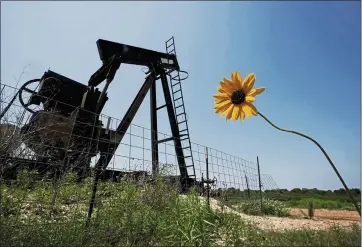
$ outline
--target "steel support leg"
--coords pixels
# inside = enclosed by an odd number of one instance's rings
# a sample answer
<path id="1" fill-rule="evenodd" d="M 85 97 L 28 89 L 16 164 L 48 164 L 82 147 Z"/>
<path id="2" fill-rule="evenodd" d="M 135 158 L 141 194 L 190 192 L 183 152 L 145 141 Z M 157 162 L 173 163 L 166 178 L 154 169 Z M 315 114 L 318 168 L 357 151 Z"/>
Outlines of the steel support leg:
<path id="1" fill-rule="evenodd" d="M 164 93 L 165 100 L 171 129 L 172 135 L 174 138 L 174 144 L 180 171 L 181 179 L 182 183 L 186 182 L 187 177 L 188 179 L 188 174 L 185 162 L 180 136 L 179 128 L 177 123 L 175 114 L 172 103 L 172 99 L 168 83 L 165 72 L 161 72 L 160 75 L 161 80 Z"/>
<path id="2" fill-rule="evenodd" d="M 151 130 L 151 135 L 152 155 L 152 174 L 154 177 L 157 176 L 159 167 L 158 161 L 159 163 L 158 144 L 158 139 L 157 118 L 157 109 L 156 86 L 156 82 L 152 84 L 150 91 L 150 100 Z"/>

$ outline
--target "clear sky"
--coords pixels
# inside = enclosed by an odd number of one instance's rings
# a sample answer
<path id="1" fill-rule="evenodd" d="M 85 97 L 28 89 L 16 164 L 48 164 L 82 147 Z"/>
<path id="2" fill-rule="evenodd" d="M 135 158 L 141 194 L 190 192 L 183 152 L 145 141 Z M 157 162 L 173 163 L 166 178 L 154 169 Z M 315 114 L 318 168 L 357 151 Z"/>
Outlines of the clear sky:
<path id="1" fill-rule="evenodd" d="M 204 144 L 254 162 L 259 155 L 262 172 L 271 174 L 279 187 L 286 188 L 301 187 L 327 189 L 334 189 L 342 187 L 339 181 L 321 152 L 312 142 L 291 134 L 279 132 L 271 127 L 260 117 L 249 118 L 245 123 L 224 121 L 213 112 L 213 95 L 220 80 L 237 69 L 243 76 L 252 71 L 256 76 L 256 86 L 267 87 L 266 91 L 257 98 L 255 105 L 260 111 L 281 127 L 293 129 L 312 136 L 324 146 L 350 187 L 360 187 L 360 116 L 360 88 L 361 50 L 360 2 L 283 2 L 132 2 L 1 2 L 1 82 L 15 86 L 15 79 L 27 64 L 31 66 L 23 77 L 23 81 L 40 77 L 48 68 L 86 84 L 90 76 L 101 66 L 95 41 L 100 38 L 155 50 L 164 51 L 164 42 L 171 36 L 175 37 L 177 53 L 181 68 L 189 73 L 189 78 L 183 85 L 184 95 L 192 142 Z M 109 91 L 109 100 L 104 113 L 118 118 L 122 117 L 142 83 L 144 75 L 139 67 L 122 65 Z M 149 102 L 147 98 L 133 122 L 149 128 Z M 160 131 L 168 133 L 168 124 L 165 115 L 159 117 Z"/>

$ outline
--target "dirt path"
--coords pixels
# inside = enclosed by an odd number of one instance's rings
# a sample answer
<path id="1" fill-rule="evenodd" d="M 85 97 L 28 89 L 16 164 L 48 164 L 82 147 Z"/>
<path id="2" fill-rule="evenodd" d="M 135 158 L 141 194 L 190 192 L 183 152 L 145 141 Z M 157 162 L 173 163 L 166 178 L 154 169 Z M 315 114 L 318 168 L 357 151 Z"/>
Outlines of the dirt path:
<path id="1" fill-rule="evenodd" d="M 335 220 L 337 220 L 358 221 L 359 223 L 360 219 L 359 215 L 356 211 L 338 210 L 317 209 L 315 209 L 315 210 L 314 215 L 316 219 Z M 291 215 L 296 216 L 302 217 L 308 215 L 308 209 L 302 208 L 294 208 L 290 210 Z"/>
<path id="2" fill-rule="evenodd" d="M 350 220 L 346 215 L 353 214 L 349 211 L 342 211 L 335 210 L 327 213 L 328 210 L 319 210 L 316 212 L 316 219 L 310 220 L 311 219 L 295 218 L 286 218 L 266 216 L 252 216 L 241 213 L 229 207 L 225 207 L 224 210 L 227 212 L 233 213 L 240 216 L 242 218 L 263 230 L 275 230 L 279 231 L 297 229 L 309 229 L 318 230 L 327 229 L 333 226 L 345 227 L 346 228 L 351 227 L 354 223 L 360 225 L 359 217 L 357 212 L 358 220 L 354 215 Z M 214 199 L 210 199 L 210 205 L 214 210 L 221 209 L 220 203 Z M 337 215 L 343 215 L 341 217 L 346 217 L 348 218 L 342 220 L 338 219 Z M 298 210 L 294 210 L 293 213 L 298 212 Z M 336 219 L 330 219 L 334 217 Z"/>

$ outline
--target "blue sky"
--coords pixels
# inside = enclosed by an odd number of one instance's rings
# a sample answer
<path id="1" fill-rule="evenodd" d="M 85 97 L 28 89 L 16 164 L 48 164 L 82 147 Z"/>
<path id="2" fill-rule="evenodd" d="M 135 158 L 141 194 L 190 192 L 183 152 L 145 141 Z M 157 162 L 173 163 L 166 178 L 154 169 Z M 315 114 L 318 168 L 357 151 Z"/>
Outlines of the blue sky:
<path id="1" fill-rule="evenodd" d="M 281 127 L 293 129 L 312 136 L 324 146 L 350 187 L 360 187 L 360 91 L 360 37 L 360 2 L 353 2 L 170 2 L 1 2 L 1 82 L 15 86 L 14 76 L 18 77 L 25 66 L 30 65 L 23 77 L 23 81 L 40 77 L 48 68 L 86 84 L 91 74 L 101 66 L 95 41 L 100 38 L 155 50 L 164 51 L 164 41 L 175 35 L 176 47 L 181 68 L 189 72 L 190 77 L 183 85 L 184 95 L 192 141 L 253 161 L 259 156 L 262 172 L 271 174 L 279 186 L 285 188 L 302 187 L 326 189 L 334 189 L 342 187 L 339 181 L 321 152 L 313 143 L 294 135 L 277 131 L 259 117 L 248 119 L 245 123 L 224 121 L 213 112 L 213 95 L 220 80 L 236 69 L 244 76 L 252 71 L 256 76 L 256 86 L 267 87 L 266 91 L 256 99 L 256 108 Z M 122 117 L 142 83 L 144 76 L 140 68 L 122 65 L 110 89 L 109 100 L 104 113 L 118 118 Z M 149 128 L 149 102 L 147 98 L 133 122 Z M 169 132 L 165 114 L 161 114 L 159 131 Z"/>

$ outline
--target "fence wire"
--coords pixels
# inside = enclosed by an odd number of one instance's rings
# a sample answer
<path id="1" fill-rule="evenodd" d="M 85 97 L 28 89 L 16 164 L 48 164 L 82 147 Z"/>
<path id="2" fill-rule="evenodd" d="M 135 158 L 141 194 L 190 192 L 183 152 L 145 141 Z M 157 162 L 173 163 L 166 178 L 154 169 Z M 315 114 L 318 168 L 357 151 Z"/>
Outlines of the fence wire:
<path id="1" fill-rule="evenodd" d="M 42 225 L 57 224 L 62 230 L 69 227 L 69 219 L 73 217 L 73 227 L 77 228 L 84 218 L 88 207 L 91 190 L 92 172 L 86 173 L 87 169 L 91 171 L 100 156 L 98 149 L 103 148 L 103 154 L 113 153 L 112 148 L 120 139 L 120 134 L 116 130 L 121 120 L 101 114 L 99 118 L 101 126 L 94 123 L 84 122 L 76 117 L 77 109 L 69 116 L 64 116 L 55 111 L 42 111 L 41 107 L 32 109 L 36 114 L 27 111 L 16 96 L 19 89 L 3 84 L 0 87 L 0 110 L 1 114 L 6 111 L 0 122 L 0 138 L 1 182 L 3 187 L 2 192 L 1 217 L 12 215 L 25 227 L 27 223 L 34 225 L 34 221 L 29 221 L 29 210 L 33 218 L 40 218 L 44 212 L 54 216 L 44 221 L 39 221 Z M 209 189 L 211 197 L 218 198 L 222 197 L 231 203 L 251 199 L 259 198 L 260 191 L 279 189 L 277 185 L 270 174 L 260 174 L 260 182 L 257 164 L 227 153 L 196 143 L 191 142 L 191 152 L 184 151 L 185 161 L 188 173 L 193 174 L 192 164 L 194 164 L 196 180 L 200 183 L 208 177 L 212 182 Z M 152 176 L 152 165 L 151 130 L 135 124 L 131 124 L 109 163 L 106 173 L 117 173 L 118 178 L 112 180 L 120 183 L 119 178 L 125 178 L 127 173 L 138 174 L 143 174 L 142 181 L 138 178 L 138 183 L 142 185 L 148 176 Z M 158 165 L 161 172 L 165 177 L 176 177 L 180 175 L 174 141 L 158 144 L 159 161 Z M 112 185 L 100 183 L 96 199 L 98 207 L 98 214 L 102 204 L 110 206 L 104 211 L 117 210 L 113 205 L 118 189 Z M 37 187 L 37 190 L 16 192 L 21 196 L 22 200 L 16 199 L 10 196 L 17 187 L 11 187 L 9 181 L 16 181 L 29 188 Z M 85 183 L 75 184 L 69 174 L 58 171 L 74 169 L 80 174 L 89 174 L 83 177 Z M 52 173 L 48 179 L 39 179 L 39 171 L 35 174 L 30 170 L 40 167 L 42 175 Z M 158 132 L 158 139 L 165 139 L 172 136 Z M 190 144 L 181 140 L 182 148 Z M 99 135 L 93 135 L 90 131 L 99 131 Z M 208 173 L 207 175 L 206 152 L 208 160 Z M 27 168 L 26 172 L 21 172 L 22 168 Z M 62 229 L 61 224 L 68 225 Z M 201 194 L 206 195 L 202 189 Z"/>

